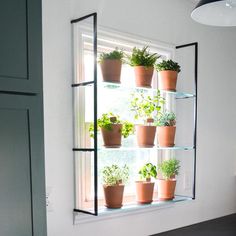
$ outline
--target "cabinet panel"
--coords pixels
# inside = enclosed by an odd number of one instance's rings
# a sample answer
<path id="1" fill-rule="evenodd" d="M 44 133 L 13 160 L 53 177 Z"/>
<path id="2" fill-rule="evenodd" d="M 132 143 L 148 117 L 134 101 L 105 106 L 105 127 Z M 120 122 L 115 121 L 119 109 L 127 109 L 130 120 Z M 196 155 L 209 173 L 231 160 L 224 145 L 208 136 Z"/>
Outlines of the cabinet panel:
<path id="1" fill-rule="evenodd" d="M 0 198 L 0 235 L 9 236 L 42 236 L 46 235 L 45 190 L 43 144 L 42 99 L 35 96 L 6 95 L 0 94 L 0 187 L 1 191 Z"/>
<path id="2" fill-rule="evenodd" d="M 40 92 L 42 78 L 41 63 L 42 54 L 41 39 L 42 32 L 41 25 L 41 0 L 21 0 L 23 1 L 15 0 L 1 0 L 0 7 L 0 28 L 1 32 L 0 43 L 0 52 L 1 56 L 0 61 L 0 85 L 1 91 Z"/>

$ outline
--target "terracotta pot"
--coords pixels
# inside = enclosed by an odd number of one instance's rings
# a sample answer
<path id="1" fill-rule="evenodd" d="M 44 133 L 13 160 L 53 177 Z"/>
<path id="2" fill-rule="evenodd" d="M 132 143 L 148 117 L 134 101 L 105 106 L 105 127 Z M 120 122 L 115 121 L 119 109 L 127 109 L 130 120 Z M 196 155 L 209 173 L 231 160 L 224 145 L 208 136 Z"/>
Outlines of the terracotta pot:
<path id="1" fill-rule="evenodd" d="M 100 63 L 103 79 L 104 82 L 120 83 L 120 79 L 122 63 L 121 60 L 115 59 L 106 59 Z"/>
<path id="2" fill-rule="evenodd" d="M 105 128 L 101 128 L 102 138 L 103 136 L 104 146 L 106 147 L 110 147 L 117 148 L 121 146 L 121 142 L 122 128 L 122 124 L 112 124 L 112 128 L 113 129 L 109 130 Z"/>
<path id="3" fill-rule="evenodd" d="M 176 179 L 171 179 L 167 180 L 163 179 L 159 179 L 157 180 L 158 190 L 158 199 L 161 200 L 172 200 L 174 197 L 175 190 L 176 184 Z"/>
<path id="4" fill-rule="evenodd" d="M 107 186 L 105 185 L 103 186 L 105 199 L 105 206 L 108 208 L 121 208 L 122 206 L 123 199 L 124 185 L 120 184 L 112 186 Z"/>
<path id="5" fill-rule="evenodd" d="M 136 185 L 137 201 L 138 203 L 145 204 L 151 203 L 153 200 L 153 194 L 154 186 L 154 182 L 140 181 L 136 181 Z"/>
<path id="6" fill-rule="evenodd" d="M 161 126 L 157 127 L 157 134 L 159 146 L 164 147 L 173 147 L 175 145 L 174 142 L 175 138 L 176 126 Z"/>
<path id="7" fill-rule="evenodd" d="M 158 74 L 158 86 L 160 90 L 175 91 L 176 91 L 176 87 L 178 72 L 176 71 L 167 70 L 163 71 L 159 71 Z"/>
<path id="8" fill-rule="evenodd" d="M 154 68 L 152 67 L 139 66 L 135 66 L 134 68 L 135 74 L 135 82 L 137 87 L 151 87 L 152 79 Z"/>
<path id="9" fill-rule="evenodd" d="M 137 142 L 139 147 L 152 147 L 154 146 L 154 142 L 156 131 L 156 126 L 137 125 L 136 125 Z"/>

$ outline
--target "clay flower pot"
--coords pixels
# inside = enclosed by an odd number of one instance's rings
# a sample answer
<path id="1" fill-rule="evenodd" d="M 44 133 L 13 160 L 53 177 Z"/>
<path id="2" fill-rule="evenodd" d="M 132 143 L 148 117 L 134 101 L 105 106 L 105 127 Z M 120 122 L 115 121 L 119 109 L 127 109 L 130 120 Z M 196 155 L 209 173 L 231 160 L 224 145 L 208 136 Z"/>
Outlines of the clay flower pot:
<path id="1" fill-rule="evenodd" d="M 166 70 L 164 71 L 159 71 L 158 74 L 158 86 L 160 90 L 175 91 L 176 91 L 176 87 L 177 81 L 178 72 L 176 71 Z"/>
<path id="2" fill-rule="evenodd" d="M 174 197 L 175 190 L 176 184 L 176 179 L 171 179 L 167 180 L 163 179 L 159 179 L 157 180 L 158 190 L 158 199 L 161 200 L 172 200 Z"/>
<path id="3" fill-rule="evenodd" d="M 121 60 L 115 59 L 106 59 L 100 63 L 103 79 L 104 82 L 120 83 L 120 79 L 122 63 Z"/>
<path id="4" fill-rule="evenodd" d="M 154 146 L 154 142 L 156 131 L 156 126 L 146 125 L 136 125 L 136 129 L 137 141 L 139 147 L 152 147 Z"/>
<path id="5" fill-rule="evenodd" d="M 152 79 L 154 68 L 152 67 L 139 66 L 135 66 L 134 68 L 135 74 L 135 82 L 137 87 L 151 87 Z"/>
<path id="6" fill-rule="evenodd" d="M 110 147 L 117 148 L 121 146 L 122 127 L 122 124 L 112 124 L 112 129 L 110 130 L 107 129 L 102 127 L 101 130 L 102 135 L 105 147 Z"/>
<path id="7" fill-rule="evenodd" d="M 124 185 L 120 184 L 116 184 L 118 185 L 111 186 L 103 185 L 105 200 L 105 206 L 108 208 L 121 208 L 122 206 L 123 199 Z"/>
<path id="8" fill-rule="evenodd" d="M 173 147 L 175 145 L 174 142 L 175 138 L 176 126 L 161 126 L 157 127 L 157 134 L 159 146 L 164 147 Z"/>
<path id="9" fill-rule="evenodd" d="M 154 182 L 142 181 L 136 181 L 136 188 L 137 198 L 137 202 L 141 204 L 148 204 L 152 202 L 153 200 L 153 194 L 154 186 Z"/>

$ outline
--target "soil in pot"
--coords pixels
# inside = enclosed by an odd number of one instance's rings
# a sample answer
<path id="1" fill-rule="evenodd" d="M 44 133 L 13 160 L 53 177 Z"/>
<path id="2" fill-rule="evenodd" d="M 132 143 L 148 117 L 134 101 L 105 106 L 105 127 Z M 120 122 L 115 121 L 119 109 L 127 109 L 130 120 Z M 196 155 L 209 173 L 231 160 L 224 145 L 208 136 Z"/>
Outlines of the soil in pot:
<path id="1" fill-rule="evenodd" d="M 158 190 L 158 199 L 161 200 L 172 200 L 174 197 L 175 190 L 176 184 L 176 179 L 171 179 L 167 180 L 163 179 L 159 179 L 157 180 Z"/>
<path id="2" fill-rule="evenodd" d="M 173 147 L 175 145 L 174 142 L 175 138 L 176 126 L 161 126 L 157 127 L 157 133 L 159 146 L 164 147 Z"/>
<path id="3" fill-rule="evenodd" d="M 123 199 L 124 185 L 120 184 L 116 184 L 118 185 L 110 186 L 103 185 L 105 200 L 105 206 L 108 208 L 121 208 L 122 206 Z"/>
<path id="4" fill-rule="evenodd" d="M 122 124 L 112 124 L 111 126 L 111 130 L 104 128 L 102 126 L 101 131 L 105 147 L 110 147 L 117 148 L 121 146 L 122 127 Z"/>
<path id="5" fill-rule="evenodd" d="M 136 125 L 136 129 L 137 141 L 139 147 L 152 147 L 154 146 L 154 142 L 156 131 L 156 126 L 146 125 Z"/>
<path id="6" fill-rule="evenodd" d="M 152 80 L 154 68 L 152 67 L 139 66 L 135 66 L 134 68 L 135 74 L 135 83 L 137 87 L 151 87 Z"/>
<path id="7" fill-rule="evenodd" d="M 100 63 L 103 79 L 104 82 L 120 83 L 120 79 L 122 63 L 121 60 L 115 59 L 107 59 L 103 61 L 102 60 L 101 65 Z"/>
<path id="8" fill-rule="evenodd" d="M 154 182 L 142 181 L 136 181 L 136 188 L 137 198 L 137 202 L 141 204 L 148 204 L 152 202 L 153 200 L 153 194 L 154 186 Z"/>
<path id="9" fill-rule="evenodd" d="M 158 74 L 158 87 L 160 90 L 175 91 L 176 91 L 176 87 L 177 81 L 178 72 L 176 71 L 166 70 L 164 71 L 159 71 Z"/>

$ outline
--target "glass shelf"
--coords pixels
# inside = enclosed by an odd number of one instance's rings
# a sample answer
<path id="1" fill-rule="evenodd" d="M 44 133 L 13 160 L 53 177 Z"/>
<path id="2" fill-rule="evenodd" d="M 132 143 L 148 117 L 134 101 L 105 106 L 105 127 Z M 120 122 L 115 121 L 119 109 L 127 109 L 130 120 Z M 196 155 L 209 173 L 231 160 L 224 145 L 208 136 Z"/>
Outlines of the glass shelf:
<path id="1" fill-rule="evenodd" d="M 192 146 L 181 146 L 167 147 L 163 147 L 155 146 L 151 148 L 149 147 L 140 147 L 137 146 L 133 147 L 124 147 L 114 148 L 100 147 L 99 146 L 98 151 L 127 151 L 144 150 L 194 150 L 194 147 Z"/>
<path id="2" fill-rule="evenodd" d="M 126 85 L 116 83 L 100 82 L 98 84 L 98 88 L 99 90 L 106 89 L 118 89 L 128 91 L 132 93 L 132 92 L 139 91 L 145 91 L 154 92 L 158 90 L 154 88 L 138 87 L 133 87 Z M 190 93 L 181 92 L 175 91 L 169 91 L 161 90 L 161 93 L 171 94 L 175 95 L 175 98 L 178 99 L 191 98 L 195 97 L 195 95 Z"/>
<path id="3" fill-rule="evenodd" d="M 98 90 L 108 89 L 112 89 L 121 90 L 127 92 L 127 91 L 131 93 L 137 91 L 143 91 L 154 92 L 158 90 L 154 88 L 139 87 L 135 87 L 121 84 L 116 83 L 102 82 L 98 82 Z M 193 94 L 184 92 L 174 91 L 169 91 L 161 90 L 161 93 L 167 94 L 171 94 L 175 95 L 175 98 L 178 99 L 192 98 L 197 97 Z M 72 84 L 72 87 L 91 86 L 94 84 L 94 81 L 87 81 L 89 82 L 85 82 L 74 84 Z"/>

